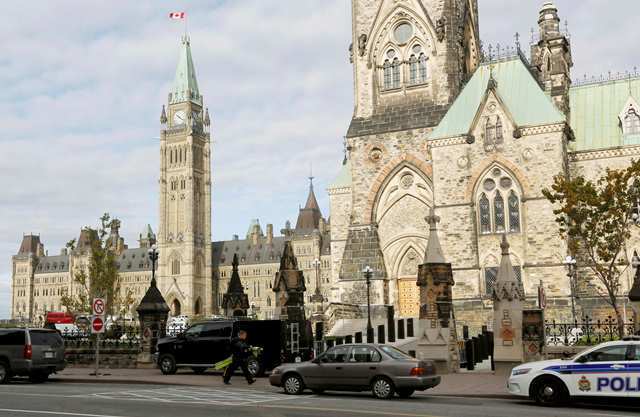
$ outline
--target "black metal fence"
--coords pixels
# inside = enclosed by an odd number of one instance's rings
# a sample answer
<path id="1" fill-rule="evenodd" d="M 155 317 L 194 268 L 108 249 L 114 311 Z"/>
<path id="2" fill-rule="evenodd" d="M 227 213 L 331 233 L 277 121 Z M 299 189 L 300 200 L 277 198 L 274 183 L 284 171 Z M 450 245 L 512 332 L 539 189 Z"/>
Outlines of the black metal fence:
<path id="1" fill-rule="evenodd" d="M 589 346 L 596 345 L 603 342 L 618 340 L 620 339 L 617 320 L 610 316 L 602 320 L 599 319 L 595 320 L 587 316 L 573 322 L 569 323 L 556 322 L 555 320 L 545 322 L 545 344 L 548 346 Z M 624 324 L 625 335 L 633 335 L 635 327 L 633 320 Z"/>
<path id="2" fill-rule="evenodd" d="M 100 347 L 107 349 L 119 349 L 117 348 L 131 349 L 139 347 L 142 337 L 140 328 L 136 326 L 112 326 L 101 335 L 100 342 Z M 95 348 L 98 336 L 91 334 L 90 329 L 74 328 L 75 329 L 60 330 L 60 333 L 65 343 L 65 348 L 76 349 L 91 349 Z"/>

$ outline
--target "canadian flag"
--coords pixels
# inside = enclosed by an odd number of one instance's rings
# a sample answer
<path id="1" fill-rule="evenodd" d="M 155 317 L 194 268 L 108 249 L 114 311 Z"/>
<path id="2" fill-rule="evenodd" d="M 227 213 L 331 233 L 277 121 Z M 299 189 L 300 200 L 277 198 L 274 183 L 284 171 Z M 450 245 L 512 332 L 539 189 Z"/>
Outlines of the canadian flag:
<path id="1" fill-rule="evenodd" d="M 169 18 L 174 19 L 184 19 L 186 15 L 186 13 L 184 12 L 173 12 L 169 13 Z"/>

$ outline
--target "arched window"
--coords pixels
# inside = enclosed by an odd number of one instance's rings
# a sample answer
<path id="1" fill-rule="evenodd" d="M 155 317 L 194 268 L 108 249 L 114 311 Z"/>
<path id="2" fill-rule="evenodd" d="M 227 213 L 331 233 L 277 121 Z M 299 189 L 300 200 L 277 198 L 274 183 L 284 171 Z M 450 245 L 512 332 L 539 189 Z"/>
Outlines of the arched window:
<path id="1" fill-rule="evenodd" d="M 410 84 L 417 84 L 418 82 L 418 60 L 415 55 L 411 55 L 410 60 L 409 58 L 410 76 Z"/>
<path id="2" fill-rule="evenodd" d="M 520 220 L 519 199 L 513 189 L 509 195 L 508 201 L 509 223 L 509 231 L 513 233 L 520 232 Z"/>
<path id="3" fill-rule="evenodd" d="M 389 60 L 385 60 L 383 67 L 384 89 L 391 89 L 392 87 L 392 73 L 391 64 Z"/>
<path id="4" fill-rule="evenodd" d="M 495 226 L 496 232 L 504 232 L 505 228 L 505 212 L 504 201 L 500 192 L 497 190 L 494 200 L 494 216 Z"/>
<path id="5" fill-rule="evenodd" d="M 179 275 L 180 273 L 180 261 L 177 259 L 173 259 L 171 267 L 172 275 Z"/>
<path id="6" fill-rule="evenodd" d="M 491 223 L 490 206 L 489 201 L 485 193 L 482 193 L 479 201 L 480 215 L 480 225 L 481 233 L 485 234 L 491 232 Z"/>
<path id="7" fill-rule="evenodd" d="M 497 116 L 497 118 L 495 126 L 495 142 L 499 144 L 503 142 L 503 127 L 500 116 Z"/>
<path id="8" fill-rule="evenodd" d="M 419 79 L 421 83 L 423 83 L 427 81 L 428 72 L 427 71 L 427 61 L 428 59 L 425 53 L 421 53 L 419 57 Z"/>
<path id="9" fill-rule="evenodd" d="M 640 117 L 634 108 L 628 110 L 624 120 L 624 135 L 633 135 L 640 134 Z"/>
<path id="10" fill-rule="evenodd" d="M 520 233 L 521 229 L 520 198 L 521 194 L 520 189 L 510 173 L 495 165 L 481 177 L 477 198 L 479 231 L 480 234 L 501 233 L 507 232 L 512 233 Z"/>
<path id="11" fill-rule="evenodd" d="M 393 88 L 399 88 L 400 86 L 401 79 L 400 72 L 400 61 L 398 58 L 394 58 L 393 61 L 392 65 L 393 83 Z"/>
<path id="12" fill-rule="evenodd" d="M 271 300 L 270 295 L 267 299 L 267 306 L 270 307 L 271 307 Z"/>
<path id="13" fill-rule="evenodd" d="M 491 119 L 492 118 L 487 118 L 485 126 L 485 145 L 493 145 L 495 142 L 495 137 L 496 127 L 493 123 Z"/>

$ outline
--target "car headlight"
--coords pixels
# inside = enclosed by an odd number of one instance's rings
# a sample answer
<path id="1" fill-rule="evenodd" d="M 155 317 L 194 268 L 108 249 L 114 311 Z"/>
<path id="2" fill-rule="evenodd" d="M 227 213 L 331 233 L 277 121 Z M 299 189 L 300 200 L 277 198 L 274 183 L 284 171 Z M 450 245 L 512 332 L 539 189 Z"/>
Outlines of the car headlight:
<path id="1" fill-rule="evenodd" d="M 518 369 L 514 369 L 512 372 L 512 376 L 524 375 L 525 374 L 529 373 L 531 370 L 531 368 L 520 368 Z"/>

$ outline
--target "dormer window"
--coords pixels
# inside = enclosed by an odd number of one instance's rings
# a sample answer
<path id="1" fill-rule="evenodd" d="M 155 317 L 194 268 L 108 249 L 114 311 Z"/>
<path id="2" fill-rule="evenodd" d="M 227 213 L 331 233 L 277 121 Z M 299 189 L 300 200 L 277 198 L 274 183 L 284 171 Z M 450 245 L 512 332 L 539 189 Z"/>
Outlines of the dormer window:
<path id="1" fill-rule="evenodd" d="M 635 108 L 630 108 L 626 113 L 624 117 L 623 124 L 623 133 L 626 135 L 640 135 L 640 116 Z"/>

